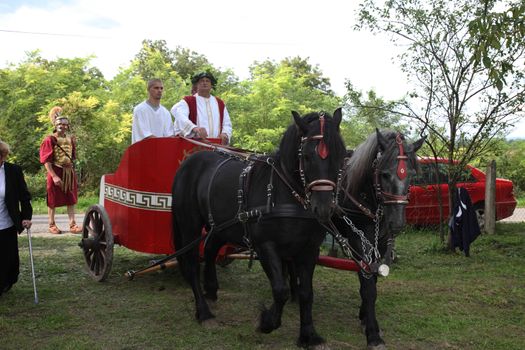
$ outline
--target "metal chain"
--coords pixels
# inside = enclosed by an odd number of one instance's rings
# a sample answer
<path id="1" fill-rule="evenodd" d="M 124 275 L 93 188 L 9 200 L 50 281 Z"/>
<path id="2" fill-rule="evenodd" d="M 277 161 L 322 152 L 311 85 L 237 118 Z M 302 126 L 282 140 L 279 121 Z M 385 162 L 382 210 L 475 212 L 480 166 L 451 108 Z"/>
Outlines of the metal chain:
<path id="1" fill-rule="evenodd" d="M 335 205 L 338 206 L 339 201 L 339 197 L 340 189 L 342 185 L 342 180 L 345 168 L 344 167 L 340 168 L 338 173 L 337 180 L 336 190 L 334 195 L 335 197 Z"/>
<path id="2" fill-rule="evenodd" d="M 344 255 L 345 255 L 349 258 L 355 260 L 354 254 L 352 253 L 352 249 L 350 245 L 349 244 L 348 239 L 342 236 L 340 232 L 333 225 L 333 223 L 331 223 L 331 227 L 327 227 L 323 225 L 339 244 L 342 250 Z"/>
<path id="3" fill-rule="evenodd" d="M 378 247 L 374 247 L 370 242 L 365 236 L 364 232 L 358 228 L 354 225 L 350 218 L 349 219 L 346 215 L 342 217 L 347 224 L 352 230 L 352 231 L 358 235 L 361 241 L 363 257 L 366 263 L 369 264 L 372 262 L 372 252 L 376 252 Z M 378 253 L 374 254 L 375 255 Z"/>
<path id="4" fill-rule="evenodd" d="M 378 248 L 379 237 L 380 225 L 382 219 L 383 213 L 383 207 L 382 205 L 378 205 L 378 207 L 376 211 L 376 218 L 374 219 L 375 225 L 375 257 L 378 261 L 381 258 Z"/>
<path id="5" fill-rule="evenodd" d="M 300 164 L 299 169 L 300 177 L 304 188 L 306 188 L 306 181 L 304 171 L 302 165 L 302 156 L 303 144 L 301 141 L 301 143 L 298 150 L 298 156 Z"/>

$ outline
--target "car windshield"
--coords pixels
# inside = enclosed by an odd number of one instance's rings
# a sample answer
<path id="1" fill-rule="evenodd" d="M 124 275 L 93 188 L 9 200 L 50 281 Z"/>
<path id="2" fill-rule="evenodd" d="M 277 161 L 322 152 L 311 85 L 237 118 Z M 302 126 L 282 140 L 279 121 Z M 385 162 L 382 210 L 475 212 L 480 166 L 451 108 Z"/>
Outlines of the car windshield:
<path id="1" fill-rule="evenodd" d="M 412 178 L 412 185 L 420 185 L 443 184 L 447 184 L 449 179 L 448 174 L 447 168 L 447 164 L 443 163 L 437 163 L 437 169 L 438 171 L 436 175 L 436 163 L 420 163 L 418 171 L 417 176 Z M 469 168 L 464 168 L 461 172 L 458 182 L 474 182 L 476 181 L 471 172 Z"/>

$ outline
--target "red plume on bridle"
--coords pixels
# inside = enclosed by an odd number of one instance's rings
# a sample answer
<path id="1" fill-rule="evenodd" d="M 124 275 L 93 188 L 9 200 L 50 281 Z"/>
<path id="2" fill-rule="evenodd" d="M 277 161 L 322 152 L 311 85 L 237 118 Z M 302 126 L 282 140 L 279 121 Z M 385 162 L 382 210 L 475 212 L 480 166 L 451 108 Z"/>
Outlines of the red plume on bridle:
<path id="1" fill-rule="evenodd" d="M 407 174 L 406 162 L 405 162 L 408 158 L 405 154 L 404 152 L 403 141 L 400 134 L 398 133 L 396 137 L 396 142 L 398 145 L 399 149 L 399 153 L 398 157 L 397 157 L 399 161 L 397 169 L 397 175 L 399 179 L 404 180 L 406 178 Z"/>
<path id="2" fill-rule="evenodd" d="M 321 138 L 318 147 L 317 145 L 317 149 L 318 155 L 322 158 L 320 159 L 325 159 L 328 157 L 329 153 L 328 147 L 326 145 L 323 138 L 324 136 L 324 130 L 325 122 L 324 113 L 321 112 L 319 117 L 320 125 L 320 134 Z"/>

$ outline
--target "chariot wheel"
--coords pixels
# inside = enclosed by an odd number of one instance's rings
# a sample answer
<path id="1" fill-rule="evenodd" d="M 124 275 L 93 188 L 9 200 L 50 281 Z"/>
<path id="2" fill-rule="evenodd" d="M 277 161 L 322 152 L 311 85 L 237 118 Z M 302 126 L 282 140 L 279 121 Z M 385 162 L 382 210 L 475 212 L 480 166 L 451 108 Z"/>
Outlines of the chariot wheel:
<path id="1" fill-rule="evenodd" d="M 114 241 L 111 224 L 107 213 L 103 206 L 96 204 L 89 208 L 84 218 L 83 225 L 82 239 L 79 245 L 82 249 L 86 265 L 90 274 L 96 281 L 101 282 L 105 280 L 108 276 L 112 266 Z"/>

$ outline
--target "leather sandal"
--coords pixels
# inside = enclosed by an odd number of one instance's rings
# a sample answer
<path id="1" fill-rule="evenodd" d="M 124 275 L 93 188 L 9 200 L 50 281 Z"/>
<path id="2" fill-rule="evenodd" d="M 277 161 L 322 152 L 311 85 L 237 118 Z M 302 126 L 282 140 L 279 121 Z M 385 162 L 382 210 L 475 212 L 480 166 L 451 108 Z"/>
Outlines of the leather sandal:
<path id="1" fill-rule="evenodd" d="M 51 223 L 53 224 L 49 224 L 49 232 L 53 234 L 61 234 L 62 232 L 56 225 L 55 223 Z"/>
<path id="2" fill-rule="evenodd" d="M 82 232 L 82 228 L 79 226 L 74 222 L 70 224 L 70 232 L 74 234 L 77 234 Z"/>

